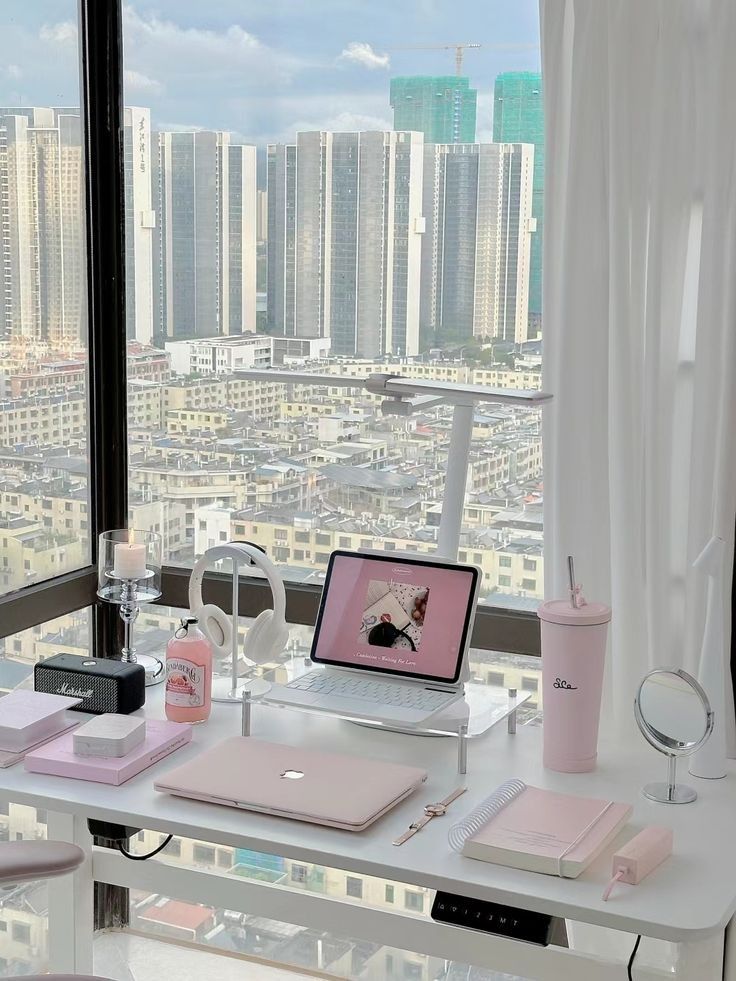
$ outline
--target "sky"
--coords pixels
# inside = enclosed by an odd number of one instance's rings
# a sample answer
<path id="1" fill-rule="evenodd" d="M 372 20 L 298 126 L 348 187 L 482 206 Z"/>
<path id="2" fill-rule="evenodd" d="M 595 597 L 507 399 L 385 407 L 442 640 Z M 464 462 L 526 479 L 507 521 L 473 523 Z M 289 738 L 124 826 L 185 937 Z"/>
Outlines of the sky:
<path id="1" fill-rule="evenodd" d="M 411 47 L 466 41 L 482 43 L 482 48 L 466 51 L 464 72 L 478 90 L 478 140 L 491 140 L 493 82 L 499 71 L 540 69 L 538 0 L 161 0 L 155 3 L 135 0 L 124 7 L 125 104 L 150 107 L 155 129 L 205 128 L 230 130 L 240 140 L 262 146 L 269 142 L 292 141 L 297 130 L 390 129 L 389 82 L 393 75 L 454 74 L 454 51 Z M 77 0 L 4 0 L 0 6 L 0 105 L 79 105 Z"/>

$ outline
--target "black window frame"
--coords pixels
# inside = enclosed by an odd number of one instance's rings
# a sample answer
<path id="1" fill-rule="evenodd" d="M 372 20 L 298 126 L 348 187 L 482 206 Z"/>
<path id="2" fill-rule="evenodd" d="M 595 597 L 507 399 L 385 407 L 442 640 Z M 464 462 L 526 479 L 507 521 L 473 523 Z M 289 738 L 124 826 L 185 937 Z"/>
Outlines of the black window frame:
<path id="1" fill-rule="evenodd" d="M 85 189 L 87 238 L 89 491 L 90 564 L 0 597 L 0 639 L 84 607 L 91 607 L 95 656 L 115 656 L 120 649 L 120 622 L 113 607 L 96 602 L 97 538 L 102 531 L 128 525 L 127 390 L 125 283 L 123 132 L 123 57 L 122 0 L 78 0 L 82 123 L 85 154 Z M 471 641 L 473 647 L 519 654 L 540 655 L 539 620 L 533 612 L 479 605 Z M 318 585 L 287 582 L 287 618 L 295 624 L 315 624 L 321 589 Z M 186 609 L 189 570 L 167 565 L 163 568 L 161 604 Z M 270 588 L 249 580 L 240 586 L 240 612 L 250 618 L 270 607 Z M 208 575 L 207 598 L 231 613 L 231 583 L 228 577 L 212 573 Z"/>

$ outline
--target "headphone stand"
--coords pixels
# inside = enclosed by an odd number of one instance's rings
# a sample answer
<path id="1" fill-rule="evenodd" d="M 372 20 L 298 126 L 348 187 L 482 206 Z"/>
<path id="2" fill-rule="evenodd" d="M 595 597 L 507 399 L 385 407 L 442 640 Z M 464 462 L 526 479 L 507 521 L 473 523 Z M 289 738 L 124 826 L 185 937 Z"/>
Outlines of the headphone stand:
<path id="1" fill-rule="evenodd" d="M 212 701 L 219 703 L 242 703 L 243 694 L 248 691 L 252 699 L 256 699 L 267 693 L 271 687 L 271 683 L 259 678 L 250 678 L 245 677 L 239 678 L 237 686 L 233 688 L 231 679 L 222 677 L 213 680 L 212 689 Z"/>
<path id="2" fill-rule="evenodd" d="M 252 699 L 260 697 L 268 692 L 271 687 L 270 683 L 258 678 L 241 678 L 238 674 L 238 661 L 239 657 L 238 644 L 239 610 L 239 576 L 240 564 L 237 557 L 234 553 L 232 558 L 232 639 L 231 674 L 228 682 L 223 679 L 218 679 L 222 684 L 217 684 L 213 678 L 212 695 L 212 701 L 219 703 L 242 703 L 243 693 L 248 690 Z"/>

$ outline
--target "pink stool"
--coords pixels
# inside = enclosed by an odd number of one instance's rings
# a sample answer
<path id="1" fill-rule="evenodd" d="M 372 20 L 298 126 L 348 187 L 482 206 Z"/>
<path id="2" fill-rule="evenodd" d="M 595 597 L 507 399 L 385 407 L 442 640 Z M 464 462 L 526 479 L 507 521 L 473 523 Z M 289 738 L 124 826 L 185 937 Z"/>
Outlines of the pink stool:
<path id="1" fill-rule="evenodd" d="M 67 874 L 75 870 L 84 861 L 84 854 L 80 848 L 69 843 L 47 841 L 13 842 L 0 844 L 0 886 L 26 881 L 45 879 Z M 107 981 L 105 979 L 88 976 L 56 975 L 36 975 L 23 978 L 10 978 L 6 981 Z"/>

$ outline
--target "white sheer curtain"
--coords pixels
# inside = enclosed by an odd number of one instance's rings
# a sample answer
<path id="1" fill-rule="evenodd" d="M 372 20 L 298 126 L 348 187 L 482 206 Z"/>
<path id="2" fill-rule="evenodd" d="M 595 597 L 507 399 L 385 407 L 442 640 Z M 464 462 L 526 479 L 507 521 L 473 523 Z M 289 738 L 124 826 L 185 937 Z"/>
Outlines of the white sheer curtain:
<path id="1" fill-rule="evenodd" d="M 565 595 L 565 556 L 571 552 L 588 597 L 612 602 L 613 612 L 605 714 L 620 725 L 629 724 L 635 686 L 649 667 L 670 664 L 697 669 L 705 607 L 706 582 L 690 566 L 712 533 L 726 539 L 728 598 L 736 508 L 736 102 L 736 3 L 732 0 L 541 0 L 543 76 L 546 122 L 544 281 L 544 387 L 556 395 L 545 419 L 545 558 L 547 595 Z"/>

